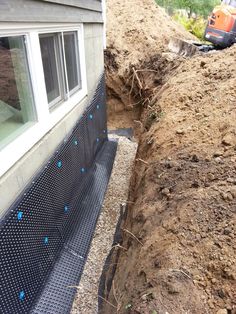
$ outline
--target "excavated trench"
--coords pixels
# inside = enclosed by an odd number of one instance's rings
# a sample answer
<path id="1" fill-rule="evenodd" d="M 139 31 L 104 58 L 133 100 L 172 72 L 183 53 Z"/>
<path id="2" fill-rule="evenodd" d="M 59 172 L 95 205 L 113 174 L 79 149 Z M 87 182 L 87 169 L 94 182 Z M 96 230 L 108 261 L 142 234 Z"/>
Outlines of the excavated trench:
<path id="1" fill-rule="evenodd" d="M 112 257 L 111 267 L 106 271 L 103 308 L 100 313 L 159 314 L 178 314 L 182 313 L 201 314 L 219 314 L 234 313 L 236 305 L 235 253 L 236 249 L 235 211 L 236 207 L 235 180 L 236 148 L 235 73 L 235 47 L 221 51 L 198 55 L 188 59 L 177 58 L 168 52 L 168 44 L 171 37 L 190 40 L 197 40 L 176 23 L 152 0 L 132 0 L 122 1 L 108 0 L 107 5 L 107 32 L 106 75 L 108 91 L 109 128 L 128 128 L 132 126 L 139 145 L 130 187 L 126 213 L 121 228 L 121 237 L 120 246 Z"/>
<path id="2" fill-rule="evenodd" d="M 172 54 L 156 54 L 147 60 L 143 60 L 137 64 L 131 65 L 129 67 L 122 76 L 117 73 L 118 69 L 118 65 L 116 62 L 117 51 L 113 49 L 105 51 L 105 60 L 106 76 L 107 92 L 108 122 L 109 129 L 134 127 L 136 138 L 139 138 L 139 134 L 145 130 L 148 131 L 152 122 L 158 119 L 159 112 L 154 112 L 156 109 L 154 105 L 158 102 L 158 98 L 161 94 L 161 90 L 165 85 L 172 74 L 181 63 L 183 59 L 182 57 Z M 149 109 L 153 108 L 153 110 L 148 110 L 148 116 L 144 117 L 147 108 Z M 145 125 L 142 124 L 144 120 Z"/>
<path id="3" fill-rule="evenodd" d="M 162 92 L 163 88 L 172 74 L 178 67 L 183 59 L 179 56 L 157 54 L 149 59 L 144 61 L 139 64 L 131 65 L 123 77 L 117 76 L 118 65 L 116 63 L 116 54 L 110 50 L 106 50 L 105 55 L 107 96 L 108 124 L 109 129 L 116 130 L 115 133 L 124 133 L 128 137 L 126 131 L 132 129 L 135 140 L 139 143 L 137 153 L 134 162 L 134 167 L 130 182 L 127 202 L 121 204 L 121 210 L 119 219 L 114 236 L 113 246 L 106 260 L 104 264 L 103 271 L 100 279 L 99 292 L 98 313 L 105 314 L 116 312 L 121 313 L 121 305 L 116 291 L 115 276 L 117 268 L 119 264 L 119 259 L 123 260 L 121 254 L 127 250 L 122 243 L 130 243 L 135 240 L 138 244 L 143 245 L 141 241 L 130 231 L 133 219 L 132 208 L 135 204 L 134 200 L 137 199 L 137 191 L 135 188 L 137 181 L 140 181 L 140 170 L 146 168 L 147 162 L 142 158 L 146 157 L 141 143 L 143 134 L 149 131 L 153 123 L 158 121 L 162 115 L 162 111 L 158 104 L 158 99 Z M 132 308 L 131 304 L 127 303 L 124 308 L 126 312 L 131 312 Z M 153 140 L 149 140 L 148 145 L 152 145 Z M 114 251 L 113 247 L 116 246 Z"/>
<path id="4" fill-rule="evenodd" d="M 109 129 L 133 127 L 135 136 L 139 143 L 134 169 L 131 180 L 128 199 L 115 238 L 116 250 L 112 250 L 105 264 L 100 285 L 99 313 L 127 313 L 136 314 L 189 313 L 193 314 L 206 313 L 218 314 L 235 313 L 236 287 L 234 271 L 235 235 L 236 182 L 235 153 L 236 146 L 234 128 L 235 111 L 232 103 L 228 102 L 224 109 L 226 126 L 222 127 L 222 108 L 218 105 L 209 116 L 209 105 L 204 103 L 204 98 L 214 97 L 217 86 L 213 80 L 215 74 L 213 64 L 221 60 L 221 56 L 209 56 L 208 65 L 206 60 L 207 56 L 196 56 L 193 61 L 167 54 L 156 55 L 147 60 L 130 66 L 123 77 L 118 75 L 114 51 L 106 53 L 107 88 L 109 123 Z M 189 65 L 192 71 L 188 83 L 184 78 L 189 71 Z M 200 75 L 207 77 L 206 84 L 202 84 Z M 220 73 L 231 76 L 229 69 Z M 229 59 L 234 56 L 234 51 L 228 53 Z"/>
<path id="5" fill-rule="evenodd" d="M 112 108 L 112 115 L 115 119 L 114 122 L 109 111 L 109 137 L 118 141 L 118 148 L 111 177 L 102 211 L 98 221 L 87 262 L 81 279 L 71 313 L 91 314 L 97 312 L 102 306 L 108 292 L 112 286 L 112 278 L 115 273 L 120 250 L 120 244 L 123 240 L 123 234 L 122 225 L 126 219 L 129 194 L 130 179 L 133 173 L 137 148 L 137 141 L 143 132 L 143 125 L 141 121 L 141 116 L 144 108 L 150 105 L 153 95 L 151 89 L 155 88 L 160 90 L 160 86 L 164 80 L 164 72 L 163 63 L 167 61 L 157 54 L 151 61 L 143 64 L 143 69 L 136 65 L 132 66 L 122 78 L 117 78 L 116 74 L 112 77 L 108 75 L 117 70 L 115 60 L 112 55 L 108 53 L 106 62 L 107 68 L 107 82 L 108 110 Z M 154 115 L 153 111 L 150 115 L 151 119 L 146 125 L 146 128 L 150 127 L 150 122 L 158 117 L 159 111 Z M 147 86 L 147 77 L 149 80 L 149 86 Z M 129 235 L 129 230 L 124 231 Z M 117 110 L 119 114 L 117 118 Z"/>
<path id="6" fill-rule="evenodd" d="M 118 153 L 102 213 L 99 219 L 92 246 L 74 305 L 72 313 L 91 314 L 97 313 L 108 314 L 114 313 L 125 314 L 177 314 L 181 313 L 202 314 L 235 314 L 236 301 L 235 255 L 236 245 L 235 241 L 236 179 L 236 132 L 235 125 L 236 115 L 235 106 L 236 96 L 234 90 L 236 75 L 233 63 L 236 51 L 234 47 L 226 51 L 207 55 L 197 55 L 190 59 L 186 59 L 167 53 L 157 54 L 147 60 L 132 64 L 122 73 L 117 62 L 117 52 L 112 48 L 106 55 L 106 74 L 107 96 L 110 136 L 119 138 Z M 136 155 L 137 146 L 133 138 L 139 143 Z M 133 128 L 133 137 L 129 128 Z"/>

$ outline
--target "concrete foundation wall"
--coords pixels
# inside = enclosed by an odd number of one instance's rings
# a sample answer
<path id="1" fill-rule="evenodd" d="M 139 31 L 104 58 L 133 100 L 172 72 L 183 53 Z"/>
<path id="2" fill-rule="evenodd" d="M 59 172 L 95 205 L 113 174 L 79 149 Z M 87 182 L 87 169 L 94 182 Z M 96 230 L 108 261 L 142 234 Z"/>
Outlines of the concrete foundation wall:
<path id="1" fill-rule="evenodd" d="M 89 104 L 100 78 L 104 70 L 103 53 L 103 28 L 102 24 L 85 24 L 84 27 L 85 50 L 87 74 L 88 94 L 86 98 L 81 102 L 48 133 L 20 160 L 5 174 L 0 179 L 0 218 L 10 206 L 32 180 L 35 175 L 47 161 L 62 141 L 67 137 L 85 109 Z"/>

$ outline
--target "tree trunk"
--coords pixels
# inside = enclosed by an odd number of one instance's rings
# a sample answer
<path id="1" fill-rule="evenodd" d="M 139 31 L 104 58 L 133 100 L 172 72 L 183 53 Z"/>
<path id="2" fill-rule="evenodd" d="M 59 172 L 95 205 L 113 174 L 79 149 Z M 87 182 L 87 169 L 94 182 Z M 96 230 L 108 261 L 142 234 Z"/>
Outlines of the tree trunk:
<path id="1" fill-rule="evenodd" d="M 188 18 L 190 19 L 192 15 L 193 11 L 192 12 L 192 7 L 191 6 L 189 7 Z"/>

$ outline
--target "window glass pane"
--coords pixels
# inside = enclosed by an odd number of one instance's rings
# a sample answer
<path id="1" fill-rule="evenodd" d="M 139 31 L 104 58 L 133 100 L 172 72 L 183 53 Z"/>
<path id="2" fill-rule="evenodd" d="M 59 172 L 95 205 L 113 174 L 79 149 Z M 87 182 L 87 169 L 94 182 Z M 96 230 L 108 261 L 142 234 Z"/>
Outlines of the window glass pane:
<path id="1" fill-rule="evenodd" d="M 34 104 L 33 99 L 31 82 L 30 81 L 28 65 L 24 40 L 24 36 L 16 36 L 14 37 L 0 37 L 0 146 L 8 142 L 9 136 L 18 135 L 19 131 L 23 125 L 30 121 L 35 120 Z"/>
<path id="2" fill-rule="evenodd" d="M 65 32 L 46 34 L 42 34 L 39 36 L 41 49 L 42 60 L 47 94 L 49 106 L 51 107 L 62 100 L 66 100 L 68 97 L 81 88 L 81 79 L 79 61 L 79 54 L 78 37 L 76 31 L 71 31 L 69 32 Z"/>
<path id="3" fill-rule="evenodd" d="M 79 53 L 78 44 L 77 33 L 75 32 L 65 32 L 64 35 L 64 48 L 65 54 L 66 66 L 68 82 L 69 91 L 80 88 L 81 86 L 80 80 L 79 59 Z"/>
<path id="4" fill-rule="evenodd" d="M 40 43 L 42 58 L 44 72 L 46 88 L 47 91 L 48 103 L 52 103 L 53 101 L 57 102 L 61 97 L 60 84 L 59 69 L 58 36 L 55 34 L 48 34 L 46 35 L 41 35 L 40 38 Z"/>

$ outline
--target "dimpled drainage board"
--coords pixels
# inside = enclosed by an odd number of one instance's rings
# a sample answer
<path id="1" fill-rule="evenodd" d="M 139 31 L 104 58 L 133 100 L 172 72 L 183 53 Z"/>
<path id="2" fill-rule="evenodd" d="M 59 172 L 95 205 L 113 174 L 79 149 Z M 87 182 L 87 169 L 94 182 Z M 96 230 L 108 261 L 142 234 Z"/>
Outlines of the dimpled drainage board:
<path id="1" fill-rule="evenodd" d="M 0 275 L 1 279 L 0 310 L 1 314 L 45 313 L 50 314 L 69 313 L 76 289 L 72 287 L 78 285 L 86 259 L 96 223 L 102 204 L 112 168 L 117 146 L 116 142 L 108 141 L 107 137 L 104 78 L 102 78 L 91 104 L 82 117 L 70 135 L 63 143 L 51 159 L 20 198 L 14 203 L 0 223 Z"/>

